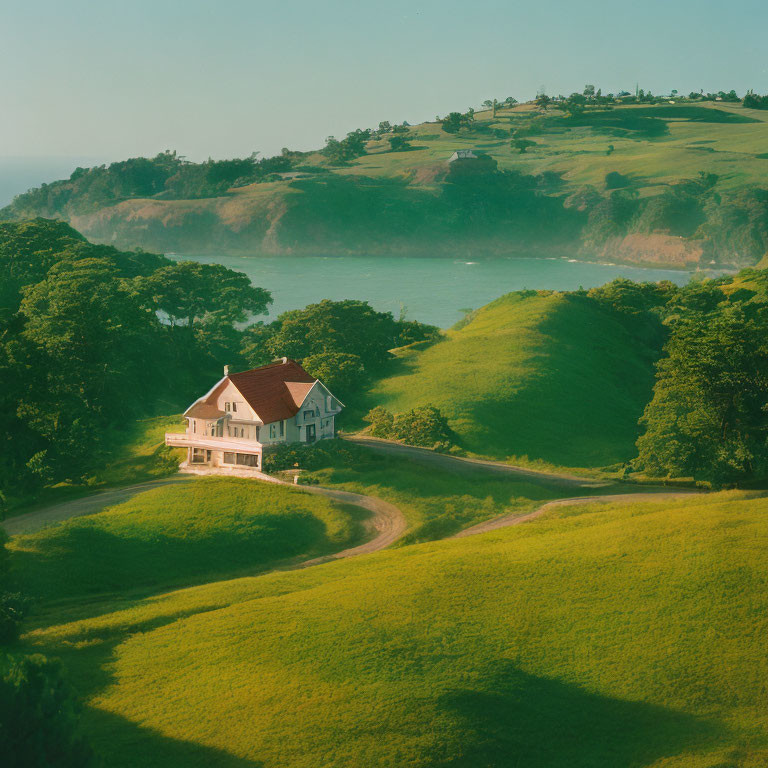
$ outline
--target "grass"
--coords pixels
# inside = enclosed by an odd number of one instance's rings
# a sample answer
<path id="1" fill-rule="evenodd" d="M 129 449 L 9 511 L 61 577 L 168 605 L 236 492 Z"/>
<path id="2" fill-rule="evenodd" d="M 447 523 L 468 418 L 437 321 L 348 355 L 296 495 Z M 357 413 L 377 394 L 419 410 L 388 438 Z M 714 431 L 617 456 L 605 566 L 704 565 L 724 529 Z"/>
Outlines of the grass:
<path id="1" fill-rule="evenodd" d="M 465 326 L 449 331 L 445 339 L 424 350 L 405 352 L 399 371 L 373 385 L 369 405 L 379 404 L 396 414 L 424 404 L 435 404 L 446 416 L 466 448 L 477 454 L 543 467 L 598 468 L 624 463 L 635 455 L 634 443 L 638 435 L 637 421 L 650 398 L 653 382 L 653 357 L 615 321 L 587 303 L 562 294 L 541 292 L 537 295 L 509 294 L 480 309 Z"/>
<path id="2" fill-rule="evenodd" d="M 92 597 L 99 594 L 123 594 L 138 590 L 154 590 L 171 585 L 197 583 L 239 573 L 263 571 L 282 560 L 339 550 L 359 537 L 358 512 L 302 491 L 236 478 L 205 478 L 143 492 L 123 503 L 93 515 L 78 517 L 33 534 L 15 537 L 11 542 L 16 577 L 25 593 L 41 601 Z"/>
<path id="3" fill-rule="evenodd" d="M 7 516 L 19 515 L 43 507 L 88 495 L 98 489 L 129 485 L 168 476 L 176 472 L 184 454 L 183 449 L 166 448 L 163 435 L 168 431 L 184 431 L 184 422 L 179 414 L 147 418 L 128 423 L 122 429 L 113 431 L 106 442 L 109 447 L 106 452 L 94 457 L 94 470 L 85 476 L 82 483 L 76 484 L 65 482 L 43 488 L 31 495 L 20 496 L 9 499 Z"/>
<path id="4" fill-rule="evenodd" d="M 758 768 L 768 762 L 768 713 L 764 706 L 768 620 L 768 500 L 745 493 L 731 492 L 670 502 L 570 507 L 523 526 L 465 539 L 422 544 L 304 570 L 237 579 L 159 595 L 127 606 L 89 604 L 87 618 L 74 621 L 72 607 L 51 610 L 25 639 L 29 647 L 61 657 L 88 704 L 85 717 L 88 733 L 109 766 L 200 766 L 300 768 L 360 766 L 582 768 Z"/>
<path id="5" fill-rule="evenodd" d="M 718 175 L 717 192 L 727 192 L 750 184 L 764 185 L 764 169 L 754 160 L 768 153 L 768 114 L 736 105 L 707 103 L 690 105 L 616 106 L 612 111 L 587 113 L 575 121 L 552 109 L 546 114 L 547 125 L 532 137 L 537 144 L 523 155 L 511 146 L 510 132 L 527 126 L 538 115 L 527 106 L 500 110 L 494 120 L 488 111 L 476 113 L 474 134 L 447 134 L 433 122 L 410 127 L 409 138 L 419 151 L 391 152 L 387 140 L 370 142 L 368 154 L 342 167 L 329 167 L 320 152 L 306 157 L 306 164 L 322 171 L 303 179 L 255 184 L 233 190 L 218 198 L 190 200 L 126 200 L 104 211 L 78 217 L 74 223 L 91 238 L 162 251 L 171 249 L 191 253 L 225 252 L 244 255 L 287 252 L 321 254 L 364 253 L 453 255 L 481 248 L 486 255 L 522 252 L 530 255 L 538 240 L 524 237 L 518 222 L 513 229 L 489 230 L 485 239 L 456 243 L 450 220 L 461 213 L 445 211 L 434 202 L 446 188 L 447 160 L 455 150 L 482 147 L 498 162 L 498 168 L 536 175 L 551 174 L 561 179 L 556 194 L 562 197 L 588 185 L 603 193 L 606 173 L 617 172 L 633 180 L 633 189 L 643 198 L 661 193 L 681 180 L 695 178 L 701 171 Z M 578 242 L 565 229 L 562 242 L 549 239 L 545 248 L 577 253 Z M 176 233 L 169 239 L 152 223 L 161 220 Z M 702 141 L 712 151 L 700 152 Z"/>
<path id="6" fill-rule="evenodd" d="M 370 454 L 369 460 L 360 460 L 353 466 L 329 468 L 306 474 L 304 480 L 311 478 L 323 486 L 381 498 L 395 504 L 404 514 L 409 524 L 407 532 L 396 546 L 401 546 L 444 538 L 477 523 L 504 515 L 528 513 L 549 500 L 566 496 L 626 493 L 628 486 L 617 483 L 600 486 L 567 486 L 544 477 L 532 479 L 488 473 L 468 465 L 455 464 L 450 470 L 429 464 L 425 465 L 400 457 L 384 457 L 371 452 L 360 452 Z"/>

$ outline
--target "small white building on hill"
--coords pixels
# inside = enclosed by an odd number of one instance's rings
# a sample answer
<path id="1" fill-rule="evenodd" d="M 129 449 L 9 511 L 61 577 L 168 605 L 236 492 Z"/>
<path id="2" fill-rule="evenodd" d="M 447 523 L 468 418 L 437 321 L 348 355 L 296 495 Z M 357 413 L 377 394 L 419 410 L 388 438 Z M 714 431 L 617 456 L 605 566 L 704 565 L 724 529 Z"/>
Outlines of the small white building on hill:
<path id="1" fill-rule="evenodd" d="M 309 374 L 296 362 L 286 357 L 278 362 L 248 371 L 230 374 L 226 365 L 223 378 L 205 395 L 193 403 L 184 414 L 187 424 L 186 433 L 165 433 L 166 445 L 187 448 L 187 457 L 180 469 L 203 469 L 207 468 L 261 469 L 263 452 L 285 443 L 310 443 L 335 436 L 335 418 L 344 406 L 320 381 Z"/>

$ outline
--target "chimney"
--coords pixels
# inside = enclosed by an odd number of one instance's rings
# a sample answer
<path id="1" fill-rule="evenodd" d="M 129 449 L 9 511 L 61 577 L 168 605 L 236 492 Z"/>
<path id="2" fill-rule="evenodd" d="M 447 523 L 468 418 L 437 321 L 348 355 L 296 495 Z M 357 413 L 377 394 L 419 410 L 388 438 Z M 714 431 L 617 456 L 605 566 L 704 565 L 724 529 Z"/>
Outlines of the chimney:
<path id="1" fill-rule="evenodd" d="M 224 365 L 224 375 L 225 377 L 229 375 L 229 365 Z"/>

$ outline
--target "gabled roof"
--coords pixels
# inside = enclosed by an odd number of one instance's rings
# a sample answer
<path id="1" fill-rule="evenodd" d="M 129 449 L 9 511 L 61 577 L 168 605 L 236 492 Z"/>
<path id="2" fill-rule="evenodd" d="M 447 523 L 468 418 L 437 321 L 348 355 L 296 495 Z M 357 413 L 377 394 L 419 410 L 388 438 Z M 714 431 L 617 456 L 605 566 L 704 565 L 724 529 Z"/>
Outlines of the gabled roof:
<path id="1" fill-rule="evenodd" d="M 184 415 L 191 418 L 210 419 L 217 419 L 226 415 L 225 412 L 219 410 L 216 405 L 197 401 L 187 409 Z"/>
<path id="2" fill-rule="evenodd" d="M 247 371 L 231 374 L 228 377 L 264 424 L 289 418 L 296 414 L 307 394 L 317 380 L 309 374 L 296 362 L 284 357 L 282 361 Z"/>

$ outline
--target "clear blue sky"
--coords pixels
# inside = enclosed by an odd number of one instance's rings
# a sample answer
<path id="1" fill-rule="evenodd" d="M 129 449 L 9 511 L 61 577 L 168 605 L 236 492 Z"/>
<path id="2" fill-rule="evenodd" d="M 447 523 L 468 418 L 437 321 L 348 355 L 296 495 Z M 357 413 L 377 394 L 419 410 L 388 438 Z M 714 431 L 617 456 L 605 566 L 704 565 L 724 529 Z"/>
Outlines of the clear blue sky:
<path id="1" fill-rule="evenodd" d="M 381 120 L 417 122 L 494 97 L 531 98 L 542 84 L 550 94 L 567 93 L 592 83 L 606 91 L 633 88 L 636 81 L 655 92 L 727 89 L 768 91 L 766 44 L 768 1 L 759 0 L 476 0 L 471 3 L 446 0 L 205 0 L 6 0 L 0 9 L 0 156 L 56 156 L 116 159 L 173 148 L 192 158 L 244 156 L 255 150 L 271 155 L 284 146 L 301 149 L 320 146 L 327 135 L 375 125 Z"/>

